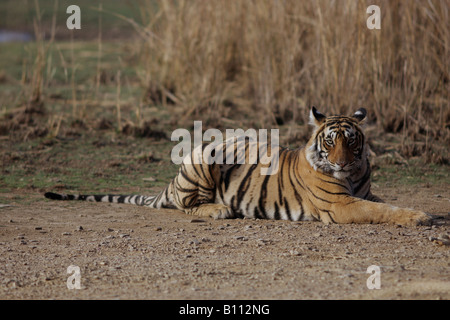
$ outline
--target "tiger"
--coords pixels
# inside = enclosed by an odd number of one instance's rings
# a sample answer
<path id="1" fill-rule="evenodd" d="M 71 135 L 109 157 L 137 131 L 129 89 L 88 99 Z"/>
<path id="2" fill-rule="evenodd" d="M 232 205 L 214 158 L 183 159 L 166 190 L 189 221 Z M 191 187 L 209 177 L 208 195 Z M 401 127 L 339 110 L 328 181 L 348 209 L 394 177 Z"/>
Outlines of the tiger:
<path id="1" fill-rule="evenodd" d="M 134 195 L 87 195 L 61 194 L 50 192 L 45 193 L 46 198 L 56 200 L 82 200 L 89 201 L 133 204 L 158 209 L 177 209 L 189 215 L 219 219 L 244 218 L 302 221 L 320 221 L 327 224 L 331 223 L 346 224 L 371 224 L 386 223 L 409 226 L 431 223 L 431 216 L 425 212 L 393 206 L 385 203 L 371 192 L 371 168 L 369 160 L 369 146 L 363 129 L 367 116 L 367 110 L 361 107 L 352 116 L 334 115 L 328 117 L 312 106 L 309 116 L 309 123 L 314 128 L 310 138 L 304 147 L 293 149 L 282 147 L 278 145 L 260 148 L 261 142 L 234 138 L 234 144 L 227 140 L 222 145 L 223 157 L 235 154 L 233 163 L 200 161 L 208 144 L 203 144 L 195 148 L 183 160 L 175 177 L 159 194 L 154 196 Z M 277 161 L 278 167 L 271 174 L 263 173 L 263 168 L 267 169 L 267 162 L 262 163 L 259 159 L 253 163 L 238 161 L 238 157 L 251 157 L 250 151 L 255 144 L 259 150 L 272 161 Z M 211 155 L 220 149 L 214 146 Z"/>

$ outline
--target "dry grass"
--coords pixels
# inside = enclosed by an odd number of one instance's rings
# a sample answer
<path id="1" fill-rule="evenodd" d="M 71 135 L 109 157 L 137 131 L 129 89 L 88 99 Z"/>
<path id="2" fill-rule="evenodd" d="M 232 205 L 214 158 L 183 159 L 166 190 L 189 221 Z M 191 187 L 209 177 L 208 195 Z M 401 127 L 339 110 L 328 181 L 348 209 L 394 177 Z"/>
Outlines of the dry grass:
<path id="1" fill-rule="evenodd" d="M 36 46 L 35 58 L 30 77 L 31 81 L 30 85 L 25 88 L 25 92 L 28 90 L 27 96 L 29 97 L 26 106 L 27 112 L 31 113 L 35 112 L 42 113 L 44 112 L 44 104 L 42 95 L 43 87 L 47 86 L 52 76 L 52 56 L 48 55 L 49 49 L 53 43 L 55 34 L 55 25 L 56 23 L 55 16 L 58 6 L 58 1 L 55 1 L 54 8 L 54 14 L 52 19 L 52 23 L 50 39 L 48 41 L 44 41 L 42 28 L 39 1 L 35 0 L 34 4 L 36 11 L 36 16 L 33 20 Z"/>
<path id="2" fill-rule="evenodd" d="M 269 127 L 284 123 L 306 123 L 309 107 L 313 104 L 326 113 L 350 113 L 363 106 L 369 110 L 373 122 L 385 132 L 402 133 L 405 146 L 421 137 L 425 143 L 422 151 L 427 152 L 434 141 L 442 140 L 448 143 L 450 119 L 449 102 L 449 67 L 450 45 L 448 1 L 442 0 L 418 1 L 378 1 L 381 11 L 381 30 L 369 30 L 366 26 L 368 1 L 340 0 L 336 1 L 256 0 L 211 1 L 200 0 L 157 1 L 142 1 L 144 25 L 140 30 L 146 40 L 141 47 L 144 71 L 141 78 L 148 89 L 148 97 L 155 103 L 167 104 L 180 120 L 203 119 L 213 126 L 218 126 L 229 117 L 237 121 L 250 116 L 251 125 Z"/>
<path id="3" fill-rule="evenodd" d="M 103 8 L 102 4 L 89 9 L 98 13 L 97 50 L 91 54 L 96 57 L 96 77 L 83 84 L 77 82 L 76 76 L 83 71 L 74 49 L 73 33 L 70 33 L 70 51 L 62 53 L 61 44 L 56 44 L 57 51 L 50 50 L 54 44 L 57 1 L 54 6 L 51 30 L 44 39 L 38 0 L 34 0 L 37 14 L 35 19 L 36 49 L 30 53 L 35 64 L 25 61 L 21 84 L 26 101 L 25 114 L 6 117 L 5 131 L 30 126 L 26 137 L 59 134 L 72 122 L 88 122 L 86 110 L 112 114 L 117 132 L 145 131 L 145 121 L 161 120 L 164 126 L 192 126 L 193 120 L 204 120 L 203 128 L 265 128 L 282 127 L 283 141 L 302 143 L 309 134 L 306 125 L 310 107 L 314 105 L 325 114 L 349 114 L 361 107 L 368 109 L 371 126 L 367 134 L 386 139 L 374 139 L 373 147 L 383 154 L 383 143 L 388 140 L 398 143 L 396 150 L 403 156 L 423 156 L 428 162 L 449 163 L 448 147 L 450 143 L 449 72 L 450 25 L 448 0 L 415 1 L 381 0 L 377 2 L 381 9 L 381 30 L 368 30 L 366 9 L 373 1 L 359 0 L 143 0 L 138 2 L 142 18 L 139 22 Z M 131 24 L 142 37 L 137 43 L 129 42 L 124 50 L 130 56 L 113 63 L 105 58 L 102 17 L 120 17 Z M 49 114 L 44 130 L 32 129 L 34 113 L 44 113 L 58 58 L 71 91 L 59 114 Z M 132 59 L 141 84 L 132 83 L 145 89 L 145 100 L 135 97 L 130 101 L 125 97 L 131 90 L 125 64 Z M 173 119 L 148 119 L 150 105 L 165 106 L 164 115 L 170 114 Z M 105 92 L 107 86 L 116 91 L 112 95 Z"/>

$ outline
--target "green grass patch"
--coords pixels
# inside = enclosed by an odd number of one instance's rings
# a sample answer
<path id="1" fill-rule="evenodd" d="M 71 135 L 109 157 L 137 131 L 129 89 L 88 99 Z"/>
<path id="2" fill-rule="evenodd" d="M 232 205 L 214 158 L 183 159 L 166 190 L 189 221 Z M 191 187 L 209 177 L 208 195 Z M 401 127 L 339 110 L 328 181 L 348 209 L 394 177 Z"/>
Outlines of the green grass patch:
<path id="1" fill-rule="evenodd" d="M 405 186 L 426 185 L 450 185 L 450 173 L 449 166 L 445 165 L 425 164 L 421 161 L 417 160 L 409 160 L 407 165 L 390 164 L 382 165 L 375 170 L 372 175 L 372 182 L 382 185 L 401 185 Z"/>
<path id="2" fill-rule="evenodd" d="M 68 32 L 66 26 L 66 21 L 70 15 L 66 11 L 68 6 L 75 4 L 80 7 L 81 15 L 81 30 L 76 30 L 84 36 L 88 34 L 98 34 L 98 28 L 99 12 L 98 9 L 99 3 L 101 3 L 104 11 L 102 14 L 102 32 L 106 33 L 110 33 L 120 29 L 124 32 L 128 32 L 133 30 L 131 24 L 108 12 L 119 13 L 124 16 L 140 21 L 141 14 L 138 2 L 134 3 L 129 1 L 114 0 L 102 1 L 80 0 L 75 1 L 69 0 L 59 0 L 58 5 L 55 12 L 55 1 L 41 0 L 37 0 L 38 6 L 37 8 L 34 1 L 24 0 L 2 0 L 0 3 L 0 11 L 2 14 L 0 21 L 0 29 L 17 30 L 27 31 L 33 34 L 33 21 L 38 19 L 38 11 L 39 9 L 41 23 L 47 30 L 51 25 L 54 16 L 56 20 L 57 33 Z"/>

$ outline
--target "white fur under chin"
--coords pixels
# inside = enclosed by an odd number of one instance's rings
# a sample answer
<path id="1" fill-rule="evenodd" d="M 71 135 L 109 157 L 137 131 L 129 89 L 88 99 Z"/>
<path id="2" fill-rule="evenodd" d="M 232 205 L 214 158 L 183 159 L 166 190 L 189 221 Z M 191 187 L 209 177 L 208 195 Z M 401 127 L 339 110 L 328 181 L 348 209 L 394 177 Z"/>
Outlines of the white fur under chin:
<path id="1" fill-rule="evenodd" d="M 338 179 L 343 180 L 350 176 L 351 174 L 351 172 L 349 171 L 334 171 L 333 176 Z"/>
<path id="2" fill-rule="evenodd" d="M 318 160 L 315 151 L 316 146 L 313 143 L 306 151 L 306 158 L 309 163 L 314 169 L 316 172 L 318 168 L 317 161 L 318 163 Z"/>
<path id="3" fill-rule="evenodd" d="M 339 170 L 340 171 L 333 170 L 333 169 L 326 159 L 319 160 L 319 159 L 316 152 L 315 151 L 315 146 L 313 143 L 313 145 L 309 147 L 306 151 L 306 158 L 308 162 L 315 171 L 319 171 L 323 172 L 327 174 L 333 174 L 331 175 L 337 179 L 342 180 L 343 180 L 350 176 L 352 171 L 351 170 L 347 171 Z"/>

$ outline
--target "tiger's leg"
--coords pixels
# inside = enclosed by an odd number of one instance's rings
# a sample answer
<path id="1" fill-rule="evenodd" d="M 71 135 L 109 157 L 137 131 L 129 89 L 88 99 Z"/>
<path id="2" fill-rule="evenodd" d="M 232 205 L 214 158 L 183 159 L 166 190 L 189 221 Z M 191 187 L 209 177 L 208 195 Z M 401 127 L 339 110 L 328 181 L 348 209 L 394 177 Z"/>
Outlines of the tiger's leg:
<path id="1" fill-rule="evenodd" d="M 380 198 L 378 196 L 374 195 L 370 192 L 366 198 L 366 200 L 374 202 L 384 203 L 384 201 Z"/>
<path id="2" fill-rule="evenodd" d="M 183 210 L 187 214 L 201 216 L 207 216 L 211 217 L 215 219 L 224 219 L 233 218 L 234 215 L 230 207 L 222 204 L 208 203 L 196 206 L 189 208 Z"/>
<path id="3" fill-rule="evenodd" d="M 218 166 L 213 164 L 209 165 L 204 163 L 196 164 L 189 161 L 184 161 L 181 165 L 179 172 L 172 182 L 172 187 L 175 205 L 179 209 L 190 215 L 205 216 L 213 217 L 215 219 L 220 219 L 233 218 L 234 214 L 231 208 L 223 204 L 215 203 L 216 193 L 216 181 L 215 177 L 220 174 L 220 170 Z"/>
<path id="4" fill-rule="evenodd" d="M 319 210 L 321 220 L 325 222 L 348 223 L 387 223 L 411 226 L 431 223 L 431 217 L 425 213 L 420 211 L 404 208 L 400 208 L 384 203 L 379 203 L 343 195 L 338 201 L 331 205 L 330 210 Z"/>

